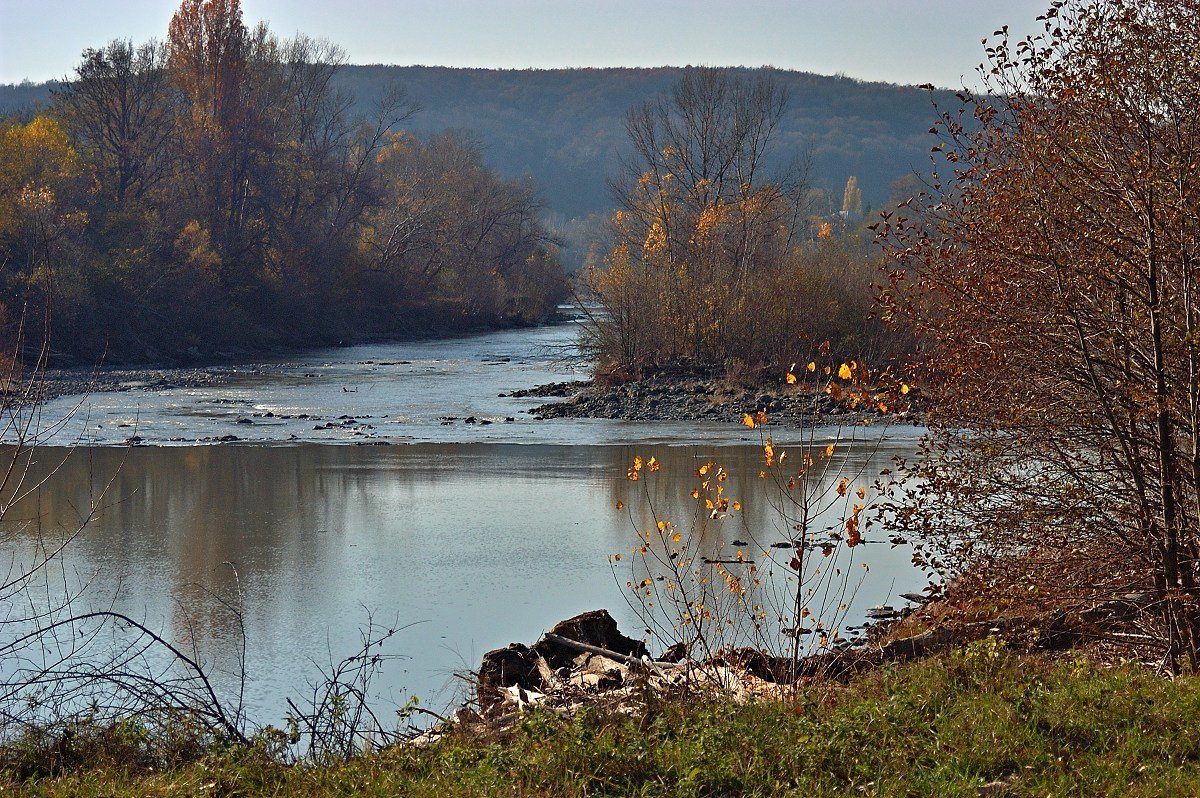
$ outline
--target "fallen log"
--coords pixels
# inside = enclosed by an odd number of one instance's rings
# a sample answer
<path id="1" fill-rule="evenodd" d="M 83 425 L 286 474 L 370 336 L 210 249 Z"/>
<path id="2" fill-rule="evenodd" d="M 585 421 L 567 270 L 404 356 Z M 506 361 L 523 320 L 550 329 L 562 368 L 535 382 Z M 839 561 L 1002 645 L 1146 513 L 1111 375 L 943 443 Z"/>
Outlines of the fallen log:
<path id="1" fill-rule="evenodd" d="M 550 632 L 545 634 L 543 639 L 575 650 L 584 653 L 599 655 L 634 668 L 646 668 L 661 673 L 662 669 L 681 667 L 678 663 L 651 660 L 647 657 L 636 657 L 624 654 L 601 647 L 577 641 Z"/>

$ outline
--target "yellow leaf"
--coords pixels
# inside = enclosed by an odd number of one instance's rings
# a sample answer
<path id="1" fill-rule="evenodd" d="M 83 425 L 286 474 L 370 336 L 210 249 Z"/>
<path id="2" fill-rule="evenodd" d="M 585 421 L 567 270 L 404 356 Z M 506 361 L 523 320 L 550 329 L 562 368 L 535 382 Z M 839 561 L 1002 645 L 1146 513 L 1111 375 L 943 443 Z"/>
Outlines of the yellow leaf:
<path id="1" fill-rule="evenodd" d="M 700 493 L 698 489 L 693 489 L 691 492 L 691 497 L 694 499 L 699 499 Z"/>
<path id="2" fill-rule="evenodd" d="M 643 463 L 641 456 L 635 456 L 633 463 L 633 471 L 639 471 L 642 469 Z"/>
<path id="3" fill-rule="evenodd" d="M 825 449 L 825 456 L 829 458 L 833 454 L 835 449 L 835 445 L 831 443 Z"/>
<path id="4" fill-rule="evenodd" d="M 860 486 L 857 490 L 856 493 L 859 499 L 865 499 L 866 491 L 865 487 Z"/>
<path id="5" fill-rule="evenodd" d="M 852 376 L 852 370 L 848 364 L 843 363 L 840 367 L 838 373 L 839 378 L 843 380 L 849 380 Z"/>
<path id="6" fill-rule="evenodd" d="M 758 425 L 754 418 L 749 413 L 744 414 L 742 423 L 749 428 L 753 429 Z"/>
<path id="7" fill-rule="evenodd" d="M 647 467 L 650 472 L 656 472 L 660 469 L 660 465 L 656 459 L 657 458 L 652 456 L 647 463 Z"/>
<path id="8" fill-rule="evenodd" d="M 733 503 L 733 507 L 734 511 L 740 511 L 742 508 L 740 501 L 735 500 Z"/>
<path id="9" fill-rule="evenodd" d="M 807 366 L 807 371 L 811 373 L 816 371 L 816 367 L 817 367 L 815 362 L 809 362 Z"/>
<path id="10" fill-rule="evenodd" d="M 789 371 L 786 376 L 786 380 L 788 384 L 793 385 L 797 383 L 797 378 L 795 374 Z"/>
<path id="11" fill-rule="evenodd" d="M 665 530 L 667 524 L 665 521 L 659 520 L 657 523 L 657 527 L 660 532 Z"/>
<path id="12" fill-rule="evenodd" d="M 901 391 L 902 395 L 907 395 L 911 390 L 909 385 L 902 383 L 901 386 Z"/>

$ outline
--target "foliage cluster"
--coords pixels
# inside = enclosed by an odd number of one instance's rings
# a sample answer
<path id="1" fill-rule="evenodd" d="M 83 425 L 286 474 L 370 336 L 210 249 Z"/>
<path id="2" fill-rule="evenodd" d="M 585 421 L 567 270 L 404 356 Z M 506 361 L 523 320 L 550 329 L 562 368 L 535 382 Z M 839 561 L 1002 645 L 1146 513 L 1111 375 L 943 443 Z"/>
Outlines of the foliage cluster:
<path id="1" fill-rule="evenodd" d="M 999 30 L 981 70 L 989 95 L 960 94 L 961 107 L 944 111 L 934 129 L 942 172 L 922 196 L 884 219 L 879 229 L 896 264 L 884 301 L 891 317 L 907 324 L 922 338 L 925 356 L 921 379 L 930 399 L 931 453 L 915 467 L 918 486 L 897 521 L 933 540 L 937 559 L 951 571 L 981 560 L 995 567 L 1029 552 L 1056 564 L 1042 572 L 1057 584 L 1076 573 L 1076 601 L 1089 602 L 1139 590 L 1153 593 L 1160 622 L 1145 631 L 1161 642 L 1165 665 L 1197 664 L 1200 645 L 1200 158 L 1200 2 L 1138 3 L 1121 0 L 1071 0 L 1051 5 L 1041 34 L 1018 42 Z"/>
<path id="2" fill-rule="evenodd" d="M 0 262 L 4 265 L 2 301 L 9 320 L 21 317 L 24 302 L 36 317 L 54 301 L 52 352 L 93 360 L 106 349 L 110 358 L 138 359 L 266 345 L 332 342 L 353 334 L 397 334 L 539 320 L 565 292 L 554 246 L 539 218 L 537 199 L 528 181 L 505 180 L 483 166 L 480 146 L 463 137 L 446 134 L 422 142 L 398 128 L 417 110 L 396 88 L 383 94 L 370 115 L 354 115 L 353 101 L 334 81 L 344 55 L 336 46 L 301 35 L 281 41 L 264 26 L 246 27 L 237 0 L 185 0 L 172 20 L 165 44 L 116 41 L 85 54 L 72 79 L 55 92 L 50 110 L 28 121 L 9 119 L 0 126 Z"/>
<path id="3" fill-rule="evenodd" d="M 881 795 L 978 795 L 986 783 L 996 795 L 1179 795 L 1200 792 L 1200 737 L 1187 721 L 1200 711 L 1200 685 L 1193 676 L 1167 682 L 1136 668 L 1097 668 L 1082 662 L 1046 663 L 985 642 L 936 659 L 862 676 L 846 686 L 819 684 L 804 688 L 792 702 L 664 701 L 639 718 L 589 709 L 570 719 L 535 711 L 505 736 L 484 738 L 456 734 L 428 748 L 399 747 L 363 756 L 345 764 L 322 768 L 280 767 L 254 749 L 213 755 L 198 764 L 156 772 L 136 767 L 79 768 L 56 777 L 20 783 L 10 772 L 8 788 L 28 795 L 398 795 L 426 796 L 541 795 L 687 796 Z"/>

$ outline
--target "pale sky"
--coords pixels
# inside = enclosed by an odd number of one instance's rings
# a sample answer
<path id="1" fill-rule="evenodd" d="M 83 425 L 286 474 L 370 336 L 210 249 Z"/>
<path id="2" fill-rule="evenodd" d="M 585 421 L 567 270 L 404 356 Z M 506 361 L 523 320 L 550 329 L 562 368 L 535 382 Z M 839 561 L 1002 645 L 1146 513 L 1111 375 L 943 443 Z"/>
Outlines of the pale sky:
<path id="1" fill-rule="evenodd" d="M 243 16 L 248 25 L 264 19 L 283 38 L 298 31 L 335 42 L 347 51 L 350 63 L 515 68 L 693 65 L 776 67 L 874 80 L 955 87 L 974 82 L 974 67 L 984 58 L 980 39 L 1006 23 L 1019 34 L 1035 30 L 1034 18 L 1046 10 L 1048 0 L 693 0 L 364 0 L 242 0 Z M 0 84 L 67 77 L 86 47 L 100 47 L 116 37 L 138 42 L 163 37 L 178 0 L 0 0 Z"/>

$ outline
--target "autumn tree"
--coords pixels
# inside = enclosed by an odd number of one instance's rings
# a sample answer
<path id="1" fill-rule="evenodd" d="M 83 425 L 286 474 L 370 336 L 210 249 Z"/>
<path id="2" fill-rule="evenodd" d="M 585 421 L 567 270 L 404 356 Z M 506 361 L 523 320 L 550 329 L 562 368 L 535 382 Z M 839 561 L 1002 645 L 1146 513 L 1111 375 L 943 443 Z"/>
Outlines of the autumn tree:
<path id="1" fill-rule="evenodd" d="M 802 182 L 795 173 L 773 171 L 768 163 L 771 146 L 786 107 L 787 95 L 766 73 L 744 78 L 726 69 L 691 69 L 667 95 L 630 110 L 626 124 L 631 151 L 624 164 L 625 175 L 612 185 L 619 209 L 613 221 L 617 244 L 609 256 L 606 273 L 593 273 L 591 286 L 616 326 L 597 330 L 596 341 L 633 334 L 634 328 L 619 320 L 639 316 L 637 339 L 614 340 L 600 356 L 632 365 L 657 359 L 680 359 L 718 364 L 756 335 L 753 315 L 743 312 L 757 276 L 778 267 L 793 240 L 798 222 Z M 641 298 L 635 307 L 615 306 L 632 297 Z"/>
<path id="2" fill-rule="evenodd" d="M 183 150 L 191 181 L 188 196 L 199 198 L 201 219 L 229 261 L 242 260 L 256 243 L 250 224 L 249 180 L 268 135 L 263 105 L 256 93 L 268 83 L 256 71 L 254 61 L 268 51 L 267 32 L 263 25 L 251 32 L 243 22 L 239 0 L 185 0 L 170 21 L 167 43 L 170 78 L 183 95 L 187 110 L 181 119 Z"/>
<path id="3" fill-rule="evenodd" d="M 917 470 L 922 482 L 899 519 L 935 540 L 930 556 L 955 567 L 974 564 L 994 573 L 1016 561 L 1029 589 L 1085 604 L 1143 589 L 1156 597 L 1158 623 L 1148 623 L 1146 640 L 1160 641 L 1166 663 L 1197 660 L 1197 555 L 1200 548 L 1200 315 L 1197 310 L 1200 247 L 1200 59 L 1186 55 L 1200 52 L 1200 1 L 1148 3 L 1125 0 L 1062 0 L 1049 7 L 1041 34 L 1016 42 L 998 30 L 983 68 L 984 92 L 961 92 L 962 108 L 942 112 L 936 128 L 942 165 L 928 190 L 886 218 L 880 230 L 896 263 L 884 308 L 922 337 L 927 352 L 921 380 L 931 398 L 932 456 Z"/>
<path id="4" fill-rule="evenodd" d="M 566 290 L 553 243 L 540 219 L 536 193 L 527 181 L 502 179 L 484 164 L 481 146 L 447 132 L 422 140 L 410 134 L 395 134 L 377 158 L 383 194 L 381 203 L 365 216 L 359 239 L 359 258 L 365 285 L 372 288 L 361 300 L 369 305 L 390 301 L 409 306 L 440 296 L 443 312 L 468 318 L 498 317 L 531 322 L 545 317 Z"/>
<path id="5" fill-rule="evenodd" d="M 246 26 L 238 0 L 184 0 L 172 19 L 165 44 L 118 42 L 89 50 L 44 117 L 0 123 L 0 280 L 0 324 L 28 316 L 23 306 L 31 290 L 38 308 L 55 303 L 52 351 L 64 357 L 153 360 L 258 346 L 324 344 L 362 333 L 399 334 L 538 320 L 566 293 L 556 248 L 542 224 L 536 193 L 527 181 L 504 180 L 484 164 L 480 148 L 454 135 L 417 142 L 399 128 L 417 109 L 400 87 L 388 91 L 363 115 L 335 80 L 345 55 L 336 45 L 300 34 L 281 41 L 264 25 Z"/>
<path id="6" fill-rule="evenodd" d="M 717 69 L 690 69 L 668 94 L 632 109 L 626 123 L 630 146 L 622 177 L 612 185 L 618 206 L 612 225 L 614 244 L 605 259 L 587 272 L 590 297 L 598 308 L 586 340 L 601 368 L 619 376 L 670 365 L 719 371 L 751 381 L 765 369 L 785 369 L 792 361 L 807 360 L 814 347 L 828 340 L 845 359 L 882 358 L 889 346 L 880 347 L 879 326 L 867 335 L 873 265 L 858 269 L 877 257 L 847 225 L 839 223 L 837 241 L 827 217 L 819 217 L 817 228 L 827 230 L 818 242 L 810 240 L 812 203 L 817 195 L 806 187 L 802 158 L 773 150 L 788 98 L 768 72 L 748 73 Z"/>

